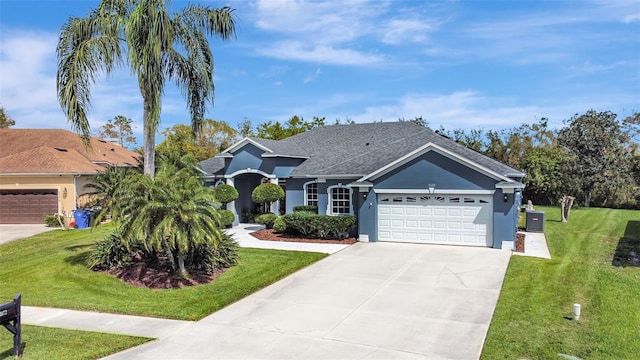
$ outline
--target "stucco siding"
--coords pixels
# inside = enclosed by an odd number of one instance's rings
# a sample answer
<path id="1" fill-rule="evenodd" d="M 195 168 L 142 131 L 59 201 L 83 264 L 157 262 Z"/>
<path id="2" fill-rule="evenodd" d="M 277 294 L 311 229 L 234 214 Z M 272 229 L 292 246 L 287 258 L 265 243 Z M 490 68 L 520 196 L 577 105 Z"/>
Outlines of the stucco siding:
<path id="1" fill-rule="evenodd" d="M 20 176 L 2 175 L 0 178 L 0 189 L 7 190 L 54 189 L 58 191 L 58 213 L 68 213 L 75 209 L 74 182 L 74 175 L 40 175 Z"/>
<path id="2" fill-rule="evenodd" d="M 384 189 L 427 189 L 429 184 L 435 184 L 437 189 L 441 190 L 448 189 L 482 190 L 489 189 L 493 190 L 496 182 L 497 181 L 489 177 L 444 156 L 434 151 L 431 151 L 386 174 L 374 181 L 375 188 Z"/>
<path id="3" fill-rule="evenodd" d="M 405 164 L 373 181 L 374 187 L 368 192 L 366 200 L 362 199 L 358 209 L 358 223 L 360 236 L 364 235 L 370 241 L 377 241 L 377 197 L 374 190 L 387 189 L 406 189 L 408 193 L 412 190 L 426 190 L 430 184 L 436 184 L 435 191 L 444 192 L 451 190 L 460 190 L 477 191 L 482 190 L 495 191 L 493 198 L 493 233 L 491 243 L 494 248 L 501 248 L 503 240 L 514 241 L 516 235 L 518 203 L 519 199 L 514 193 L 508 194 L 508 202 L 504 201 L 502 190 L 495 187 L 498 180 L 492 178 L 442 155 L 436 152 L 431 151 Z"/>

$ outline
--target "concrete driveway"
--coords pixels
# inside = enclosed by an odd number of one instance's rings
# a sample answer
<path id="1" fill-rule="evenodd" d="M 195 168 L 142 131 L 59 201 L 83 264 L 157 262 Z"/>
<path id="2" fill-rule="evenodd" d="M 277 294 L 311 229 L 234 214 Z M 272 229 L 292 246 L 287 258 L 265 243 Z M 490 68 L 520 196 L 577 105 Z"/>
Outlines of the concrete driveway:
<path id="1" fill-rule="evenodd" d="M 43 224 L 0 224 L 0 244 L 1 244 L 32 236 L 37 234 L 56 229 L 57 228 L 53 228 L 47 227 Z"/>
<path id="2" fill-rule="evenodd" d="M 358 243 L 286 278 L 200 321 L 186 326 L 161 340 L 116 354 L 108 359 L 378 359 L 475 359 L 479 357 L 498 297 L 511 252 L 482 248 L 387 243 Z"/>

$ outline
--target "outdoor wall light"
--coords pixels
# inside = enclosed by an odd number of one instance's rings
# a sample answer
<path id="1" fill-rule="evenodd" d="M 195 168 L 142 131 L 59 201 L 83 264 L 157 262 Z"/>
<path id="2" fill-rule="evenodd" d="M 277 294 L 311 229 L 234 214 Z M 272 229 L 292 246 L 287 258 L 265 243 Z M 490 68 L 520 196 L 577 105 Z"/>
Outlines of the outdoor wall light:
<path id="1" fill-rule="evenodd" d="M 429 189 L 429 193 L 432 194 L 436 191 L 435 190 L 436 184 L 434 183 L 430 183 L 428 186 Z"/>
<path id="2" fill-rule="evenodd" d="M 505 194 L 503 195 L 503 199 L 505 203 L 508 202 L 508 196 L 509 195 Z"/>
<path id="3" fill-rule="evenodd" d="M 64 188 L 63 189 L 62 195 L 63 199 L 66 199 L 67 197 L 67 189 L 66 187 Z"/>
<path id="4" fill-rule="evenodd" d="M 364 193 L 363 194 L 363 199 L 366 199 L 368 194 L 366 192 Z"/>

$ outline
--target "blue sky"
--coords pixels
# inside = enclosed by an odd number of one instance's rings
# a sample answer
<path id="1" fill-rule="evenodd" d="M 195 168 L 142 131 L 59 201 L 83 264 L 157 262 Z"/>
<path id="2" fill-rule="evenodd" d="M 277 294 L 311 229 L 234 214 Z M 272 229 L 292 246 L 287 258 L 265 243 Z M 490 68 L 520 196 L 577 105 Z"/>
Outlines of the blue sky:
<path id="1" fill-rule="evenodd" d="M 640 110 L 640 0 L 569 1 L 394 1 L 370 0 L 322 1 L 282 0 L 230 1 L 191 1 L 217 7 L 228 5 L 237 10 L 237 39 L 227 42 L 211 39 L 215 60 L 216 105 L 209 108 L 207 118 L 228 121 L 234 127 L 246 118 L 256 124 L 270 120 L 283 121 L 296 114 L 310 120 L 314 116 L 325 117 L 330 124 L 337 119 L 361 122 L 386 121 L 423 116 L 432 128 L 497 129 L 512 127 L 547 117 L 553 127 L 562 126 L 562 121 L 591 109 L 613 111 L 622 118 Z M 57 102 L 55 88 L 56 65 L 55 48 L 59 29 L 69 16 L 85 16 L 99 1 L 0 0 L 0 104 L 16 122 L 15 128 L 70 128 Z M 107 79 L 100 79 L 94 88 L 90 118 L 93 129 L 117 115 L 123 115 L 133 119 L 139 142 L 141 137 L 142 103 L 135 80 L 126 69 Z M 169 87 L 163 102 L 161 129 L 190 121 L 184 100 L 175 88 Z M 173 0 L 172 5 L 176 10 L 189 2 Z"/>

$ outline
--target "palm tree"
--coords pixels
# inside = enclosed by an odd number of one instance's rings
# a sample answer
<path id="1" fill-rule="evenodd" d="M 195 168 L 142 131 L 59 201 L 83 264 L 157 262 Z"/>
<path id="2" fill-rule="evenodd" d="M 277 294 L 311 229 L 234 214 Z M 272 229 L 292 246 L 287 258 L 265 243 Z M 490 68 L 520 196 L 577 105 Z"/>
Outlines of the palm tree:
<path id="1" fill-rule="evenodd" d="M 188 273 L 185 267 L 185 259 L 191 248 L 207 243 L 216 247 L 222 235 L 220 228 L 220 215 L 214 207 L 215 197 L 212 189 L 204 186 L 201 176 L 197 175 L 194 160 L 188 157 L 174 158 L 167 161 L 161 161 L 155 179 L 142 175 L 130 177 L 123 189 L 118 195 L 118 217 L 116 221 L 121 227 L 123 240 L 133 242 L 142 240 L 147 250 L 151 250 L 164 252 L 173 270 L 178 272 L 183 277 L 187 277 Z"/>
<path id="2" fill-rule="evenodd" d="M 86 115 L 91 103 L 90 87 L 101 73 L 108 75 L 125 62 L 136 77 L 143 100 L 144 173 L 153 178 L 155 171 L 155 136 L 161 113 L 161 102 L 166 80 L 174 80 L 183 93 L 190 109 L 192 131 L 196 136 L 201 128 L 207 102 L 213 103 L 214 88 L 213 77 L 214 66 L 212 53 L 205 34 L 227 40 L 235 35 L 235 25 L 232 8 L 226 7 L 218 9 L 197 5 L 188 5 L 179 12 L 170 14 L 167 9 L 170 5 L 170 0 L 103 0 L 97 9 L 92 10 L 86 18 L 71 18 L 62 26 L 57 49 L 58 62 L 57 83 L 58 98 L 62 108 L 75 131 L 81 134 L 87 145 L 90 134 L 90 126 Z"/>

